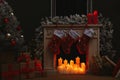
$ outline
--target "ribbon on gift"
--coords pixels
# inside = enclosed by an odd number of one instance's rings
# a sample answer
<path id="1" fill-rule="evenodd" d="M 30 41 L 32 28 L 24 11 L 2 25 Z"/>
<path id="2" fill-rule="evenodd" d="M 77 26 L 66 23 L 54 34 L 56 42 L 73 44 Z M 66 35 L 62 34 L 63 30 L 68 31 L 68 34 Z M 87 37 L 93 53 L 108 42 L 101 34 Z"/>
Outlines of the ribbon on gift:
<path id="1" fill-rule="evenodd" d="M 25 66 L 21 69 L 21 73 L 26 75 L 26 79 L 30 79 L 30 77 L 29 73 L 30 73 L 34 72 L 34 68 L 30 68 L 30 62 L 28 61 L 26 61 Z"/>
<path id="2" fill-rule="evenodd" d="M 13 65 L 12 64 L 8 64 L 8 71 L 4 72 L 2 72 L 2 77 L 7 80 L 13 80 L 14 77 L 20 74 L 20 71 L 18 70 L 13 70 Z"/>

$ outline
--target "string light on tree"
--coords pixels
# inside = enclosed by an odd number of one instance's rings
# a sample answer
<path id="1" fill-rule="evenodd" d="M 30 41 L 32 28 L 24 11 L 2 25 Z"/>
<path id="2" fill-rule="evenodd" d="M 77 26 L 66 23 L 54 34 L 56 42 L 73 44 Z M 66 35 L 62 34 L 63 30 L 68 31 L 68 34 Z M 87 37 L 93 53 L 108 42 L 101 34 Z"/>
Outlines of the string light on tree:
<path id="1" fill-rule="evenodd" d="M 21 39 L 22 38 L 25 36 L 21 35 Z"/>
<path id="2" fill-rule="evenodd" d="M 10 37 L 12 35 L 9 33 L 7 33 L 7 37 Z"/>
<path id="3" fill-rule="evenodd" d="M 5 0 L 0 0 L 0 41 L 2 41 L 0 44 L 1 45 L 3 46 L 0 46 L 0 50 L 11 50 L 9 49 L 14 50 L 14 49 L 17 50 L 21 50 L 19 46 L 25 46 L 23 45 L 24 41 L 24 38 L 22 34 L 23 34 L 22 31 L 21 27 L 14 14 L 12 9 L 9 5 Z"/>
<path id="4" fill-rule="evenodd" d="M 11 15 L 14 15 L 14 13 L 11 13 Z"/>

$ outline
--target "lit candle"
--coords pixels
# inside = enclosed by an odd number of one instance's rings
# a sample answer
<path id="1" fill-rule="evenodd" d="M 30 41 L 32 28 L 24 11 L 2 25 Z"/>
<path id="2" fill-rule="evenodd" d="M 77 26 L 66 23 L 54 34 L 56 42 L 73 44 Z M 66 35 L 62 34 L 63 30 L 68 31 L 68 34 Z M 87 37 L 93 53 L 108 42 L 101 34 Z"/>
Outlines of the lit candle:
<path id="1" fill-rule="evenodd" d="M 85 63 L 81 63 L 81 67 L 82 71 L 80 71 L 84 74 L 86 71 L 86 67 Z"/>
<path id="2" fill-rule="evenodd" d="M 83 74 L 83 69 L 82 68 L 78 68 L 78 74 Z"/>
<path id="3" fill-rule="evenodd" d="M 92 20 L 94 20 L 94 24 L 98 24 L 98 11 L 95 10 L 93 14 L 94 19 Z"/>
<path id="4" fill-rule="evenodd" d="M 58 68 L 58 72 L 63 73 L 64 69 L 64 66 L 58 66 L 57 70 Z"/>
<path id="5" fill-rule="evenodd" d="M 92 13 L 88 13 L 87 16 L 87 21 L 88 19 L 87 23 L 89 24 L 92 24 L 93 22 L 93 14 Z"/>
<path id="6" fill-rule="evenodd" d="M 61 57 L 58 59 L 58 66 L 61 66 L 62 65 L 62 61 L 63 61 Z"/>
<path id="7" fill-rule="evenodd" d="M 72 60 L 70 60 L 70 66 L 74 66 L 74 61 Z"/>
<path id="8" fill-rule="evenodd" d="M 80 62 L 80 58 L 78 57 L 76 57 L 76 63 L 79 67 Z"/>
<path id="9" fill-rule="evenodd" d="M 65 67 L 68 63 L 68 60 L 65 59 L 64 62 Z"/>

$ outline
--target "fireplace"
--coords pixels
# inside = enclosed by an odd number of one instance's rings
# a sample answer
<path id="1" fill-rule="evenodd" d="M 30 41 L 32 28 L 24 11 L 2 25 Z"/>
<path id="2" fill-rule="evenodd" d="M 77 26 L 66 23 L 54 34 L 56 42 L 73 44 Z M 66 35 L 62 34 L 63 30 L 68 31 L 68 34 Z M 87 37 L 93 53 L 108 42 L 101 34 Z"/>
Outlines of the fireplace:
<path id="1" fill-rule="evenodd" d="M 82 62 L 85 62 L 86 65 L 87 66 L 87 71 L 90 71 L 91 63 L 92 60 L 91 60 L 93 55 L 99 55 L 99 36 L 100 34 L 99 34 L 99 28 L 100 28 L 100 26 L 102 26 L 102 24 L 90 24 L 88 25 L 88 28 L 92 28 L 94 30 L 95 34 L 92 40 L 90 40 L 90 42 L 89 42 L 89 49 L 88 49 L 88 52 L 89 54 L 88 55 L 82 55 L 83 56 L 79 55 L 79 53 L 71 53 L 71 54 L 66 54 L 66 55 L 63 55 L 63 53 L 61 53 L 59 55 L 55 55 L 50 53 L 47 48 L 48 48 L 48 43 L 49 43 L 49 41 L 50 41 L 53 35 L 54 32 L 57 29 L 57 30 L 66 30 L 67 31 L 72 29 L 72 30 L 75 30 L 77 32 L 80 33 L 80 37 L 84 30 L 86 25 L 83 24 L 82 25 L 43 25 L 44 28 L 44 57 L 43 57 L 43 63 L 44 65 L 43 65 L 44 70 L 48 71 L 49 72 L 49 71 L 52 71 L 53 72 L 55 71 L 56 72 L 57 71 L 57 66 L 58 66 L 58 60 L 60 57 L 62 58 L 65 59 L 65 58 L 68 59 L 68 61 L 70 63 L 70 61 L 71 59 L 74 59 L 75 62 L 75 59 L 78 56 L 78 57 L 81 57 L 81 60 Z M 70 55 L 72 55 L 71 57 L 69 57 Z M 74 54 L 74 57 L 73 57 L 73 54 Z M 69 58 L 66 57 L 68 56 Z M 61 51 L 62 52 L 62 51 Z M 87 60 L 87 61 L 86 61 Z"/>

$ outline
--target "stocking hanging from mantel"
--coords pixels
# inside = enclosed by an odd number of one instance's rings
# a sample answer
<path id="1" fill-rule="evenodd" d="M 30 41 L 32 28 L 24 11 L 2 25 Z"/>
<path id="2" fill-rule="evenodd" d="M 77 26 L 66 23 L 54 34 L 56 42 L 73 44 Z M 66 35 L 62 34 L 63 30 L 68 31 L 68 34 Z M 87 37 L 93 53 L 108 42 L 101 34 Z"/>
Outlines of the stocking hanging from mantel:
<path id="1" fill-rule="evenodd" d="M 60 47 L 62 39 L 65 37 L 65 32 L 62 30 L 55 30 L 52 38 L 48 45 L 48 48 L 51 53 L 56 54 L 60 54 Z"/>
<path id="2" fill-rule="evenodd" d="M 83 34 L 79 40 L 78 41 L 76 45 L 77 49 L 80 54 L 88 54 L 88 46 L 90 39 L 92 39 L 93 36 L 95 32 L 94 31 L 92 28 L 86 28 L 83 33 Z"/>
<path id="3" fill-rule="evenodd" d="M 74 30 L 70 30 L 70 31 L 67 32 L 68 31 L 64 31 L 66 32 L 66 35 L 62 40 L 61 47 L 64 53 L 66 54 L 70 54 L 71 53 L 70 50 L 71 52 L 71 47 L 73 43 L 74 43 L 79 39 L 80 35 Z"/>

